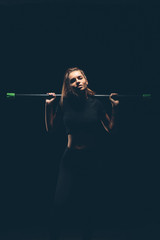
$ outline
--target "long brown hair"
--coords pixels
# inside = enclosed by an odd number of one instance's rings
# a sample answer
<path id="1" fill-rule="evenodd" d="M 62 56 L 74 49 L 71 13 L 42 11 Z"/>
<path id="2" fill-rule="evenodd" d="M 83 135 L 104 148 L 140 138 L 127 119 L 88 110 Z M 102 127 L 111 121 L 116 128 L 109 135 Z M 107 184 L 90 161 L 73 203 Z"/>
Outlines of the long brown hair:
<path id="1" fill-rule="evenodd" d="M 68 96 L 68 94 L 73 93 L 73 91 L 71 87 L 70 86 L 69 78 L 69 74 L 74 71 L 80 71 L 82 75 L 83 75 L 86 80 L 87 80 L 87 78 L 84 72 L 84 71 L 77 67 L 73 67 L 75 68 L 68 68 L 65 73 L 64 75 L 64 79 L 62 87 L 61 95 L 60 104 L 63 105 L 63 101 L 64 97 Z M 87 95 L 93 96 L 94 94 L 95 96 L 95 92 L 91 90 L 91 89 L 87 87 L 86 92 L 87 90 Z"/>

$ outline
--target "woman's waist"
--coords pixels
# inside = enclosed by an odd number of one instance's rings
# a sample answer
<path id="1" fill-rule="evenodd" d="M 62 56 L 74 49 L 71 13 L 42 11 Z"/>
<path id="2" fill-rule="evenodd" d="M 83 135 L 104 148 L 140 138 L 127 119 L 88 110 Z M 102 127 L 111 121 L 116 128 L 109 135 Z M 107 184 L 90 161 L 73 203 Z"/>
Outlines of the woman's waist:
<path id="1" fill-rule="evenodd" d="M 97 137 L 93 135 L 83 134 L 73 135 L 75 134 L 69 134 L 68 137 L 68 142 L 67 147 L 70 148 L 81 149 L 79 150 L 88 148 L 90 149 L 93 148 L 93 149 L 97 146 L 99 141 Z"/>
<path id="2" fill-rule="evenodd" d="M 87 169 L 91 171 L 91 169 L 98 169 L 101 165 L 101 151 L 98 150 L 100 149 L 86 147 L 82 149 L 70 148 L 66 147 L 66 148 L 62 157 L 61 162 L 61 167 L 73 169 L 73 170 L 78 169 L 78 171 L 82 170 L 87 170 Z"/>

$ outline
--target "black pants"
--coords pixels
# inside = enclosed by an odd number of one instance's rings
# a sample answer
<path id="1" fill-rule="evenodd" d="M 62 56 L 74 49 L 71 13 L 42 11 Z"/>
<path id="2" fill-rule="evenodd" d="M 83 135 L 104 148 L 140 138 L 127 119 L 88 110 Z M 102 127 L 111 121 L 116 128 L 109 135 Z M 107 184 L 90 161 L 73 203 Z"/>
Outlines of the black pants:
<path id="1" fill-rule="evenodd" d="M 61 160 L 58 177 L 56 190 L 55 192 L 54 205 L 52 213 L 51 229 L 52 235 L 52 239 L 58 239 L 60 231 L 63 229 L 68 228 L 72 231 L 76 229 L 81 230 L 84 237 L 84 239 L 88 239 L 92 229 L 92 220 L 94 219 L 94 215 L 98 209 L 99 203 L 100 194 L 99 192 L 100 188 L 101 164 L 100 160 L 101 158 L 101 152 L 94 149 L 87 149 L 79 150 L 66 148 L 66 149 Z"/>

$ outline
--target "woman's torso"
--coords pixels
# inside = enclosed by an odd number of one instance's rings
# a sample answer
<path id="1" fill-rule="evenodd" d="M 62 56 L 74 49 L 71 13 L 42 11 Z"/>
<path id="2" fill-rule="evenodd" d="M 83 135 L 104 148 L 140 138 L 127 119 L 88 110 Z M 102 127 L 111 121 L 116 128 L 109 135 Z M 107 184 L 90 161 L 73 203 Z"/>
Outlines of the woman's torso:
<path id="1" fill-rule="evenodd" d="M 89 97 L 84 101 L 80 102 L 76 102 L 76 99 L 64 99 L 64 101 L 62 109 L 63 117 L 63 121 L 65 128 L 65 130 L 68 136 L 68 142 L 67 147 L 70 148 L 80 149 L 89 148 L 93 148 L 100 144 L 101 136 L 102 132 L 104 132 L 101 122 L 102 115 L 104 115 L 105 111 L 102 106 L 100 102 L 94 97 Z"/>

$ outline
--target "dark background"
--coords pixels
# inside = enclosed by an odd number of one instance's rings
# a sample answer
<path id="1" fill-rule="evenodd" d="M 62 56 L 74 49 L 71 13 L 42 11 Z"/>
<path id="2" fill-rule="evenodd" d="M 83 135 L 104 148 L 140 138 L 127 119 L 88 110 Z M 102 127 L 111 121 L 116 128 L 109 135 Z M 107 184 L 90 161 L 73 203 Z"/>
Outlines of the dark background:
<path id="1" fill-rule="evenodd" d="M 156 225 L 160 222 L 159 215 L 160 211 L 159 206 L 159 166 L 159 126 L 160 114 L 158 98 L 160 86 L 159 80 L 160 76 L 159 66 L 160 62 L 160 4 L 155 1 L 146 2 L 139 1 L 35 1 L 0 1 L 0 70 L 1 100 L 0 104 L 1 110 L 1 132 L 0 136 L 1 142 L 1 158 L 0 162 L 1 180 L 0 192 L 1 198 L 0 213 L 1 227 L 6 228 L 10 227 L 38 225 L 42 226 L 47 225 L 48 217 L 55 185 L 59 160 L 65 146 L 66 138 L 61 129 L 53 135 L 46 134 L 44 122 L 44 99 L 27 99 L 21 98 L 13 100 L 4 98 L 5 92 L 28 93 L 44 93 L 52 91 L 60 93 L 65 70 L 69 67 L 78 66 L 84 70 L 88 78 L 90 88 L 99 93 L 108 93 L 115 92 L 127 94 L 133 94 L 152 93 L 152 99 L 142 100 L 126 100 L 120 102 L 119 113 L 119 128 L 117 133 L 112 139 L 112 146 L 108 152 L 106 142 L 106 152 L 104 165 L 111 164 L 110 182 L 104 182 L 104 192 L 107 197 L 102 200 L 103 206 L 104 221 L 108 213 L 112 208 L 111 218 L 126 222 L 146 224 L 151 223 Z M 112 201 L 108 204 L 107 188 L 109 188 Z M 108 99 L 101 100 L 108 106 Z"/>

